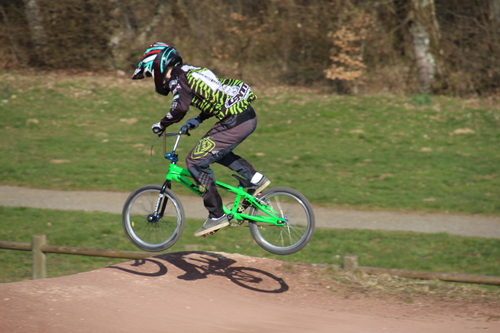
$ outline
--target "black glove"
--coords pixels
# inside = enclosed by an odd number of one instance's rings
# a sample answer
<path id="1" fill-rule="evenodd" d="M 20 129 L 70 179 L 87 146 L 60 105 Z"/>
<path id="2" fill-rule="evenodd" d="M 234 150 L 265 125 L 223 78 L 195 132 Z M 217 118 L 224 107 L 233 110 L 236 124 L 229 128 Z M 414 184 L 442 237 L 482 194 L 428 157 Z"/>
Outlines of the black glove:
<path id="1" fill-rule="evenodd" d="M 196 129 L 199 125 L 201 122 L 199 118 L 197 117 L 195 118 L 193 118 L 186 121 L 186 125 L 188 125 L 190 129 Z"/>

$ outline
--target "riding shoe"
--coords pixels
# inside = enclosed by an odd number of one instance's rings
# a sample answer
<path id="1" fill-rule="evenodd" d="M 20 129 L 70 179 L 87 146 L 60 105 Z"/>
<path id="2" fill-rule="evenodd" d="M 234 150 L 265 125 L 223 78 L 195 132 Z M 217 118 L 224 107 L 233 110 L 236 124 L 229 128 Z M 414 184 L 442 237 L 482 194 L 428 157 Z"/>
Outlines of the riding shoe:
<path id="1" fill-rule="evenodd" d="M 255 183 L 253 187 L 249 188 L 247 192 L 250 194 L 254 195 L 254 194 L 262 192 L 271 182 L 266 176 L 262 175 L 262 178 L 256 183 Z"/>
<path id="2" fill-rule="evenodd" d="M 205 222 L 202 227 L 195 232 L 194 235 L 196 237 L 202 236 L 206 234 L 217 230 L 227 226 L 230 224 L 228 218 L 226 214 L 224 214 L 224 215 L 218 218 L 212 219 L 214 218 L 208 218 Z"/>

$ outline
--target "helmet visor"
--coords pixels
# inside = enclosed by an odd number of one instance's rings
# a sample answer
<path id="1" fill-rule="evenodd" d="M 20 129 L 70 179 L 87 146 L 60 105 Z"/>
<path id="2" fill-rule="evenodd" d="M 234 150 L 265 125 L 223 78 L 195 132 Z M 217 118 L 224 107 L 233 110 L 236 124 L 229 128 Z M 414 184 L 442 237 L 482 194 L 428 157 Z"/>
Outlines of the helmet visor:
<path id="1" fill-rule="evenodd" d="M 130 78 L 134 80 L 140 79 L 143 79 L 145 77 L 144 72 L 143 64 L 141 61 L 138 66 L 134 72 L 132 77 Z"/>

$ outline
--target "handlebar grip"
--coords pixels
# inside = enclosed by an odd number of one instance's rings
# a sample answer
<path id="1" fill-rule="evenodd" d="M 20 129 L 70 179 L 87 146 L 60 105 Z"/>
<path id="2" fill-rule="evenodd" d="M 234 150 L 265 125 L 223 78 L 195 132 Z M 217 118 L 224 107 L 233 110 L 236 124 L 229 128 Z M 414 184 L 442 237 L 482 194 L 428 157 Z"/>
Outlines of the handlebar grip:
<path id="1" fill-rule="evenodd" d="M 189 132 L 189 131 L 191 128 L 191 126 L 187 124 L 186 124 L 182 126 L 179 133 L 182 134 L 184 134 L 188 136 L 190 135 Z"/>

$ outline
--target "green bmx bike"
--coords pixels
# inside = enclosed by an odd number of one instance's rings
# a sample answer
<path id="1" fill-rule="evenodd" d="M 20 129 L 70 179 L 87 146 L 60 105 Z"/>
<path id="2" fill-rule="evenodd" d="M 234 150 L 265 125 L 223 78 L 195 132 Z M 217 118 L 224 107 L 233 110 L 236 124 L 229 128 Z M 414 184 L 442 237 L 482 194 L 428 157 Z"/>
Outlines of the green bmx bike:
<path id="1" fill-rule="evenodd" d="M 314 212 L 310 203 L 302 194 L 293 189 L 285 187 L 279 187 L 268 189 L 261 193 L 253 193 L 247 189 L 250 184 L 246 179 L 233 175 L 240 182 L 236 187 L 217 181 L 218 190 L 224 190 L 233 194 L 234 200 L 222 208 L 229 218 L 231 227 L 248 227 L 253 238 L 263 249 L 274 254 L 283 255 L 293 254 L 305 247 L 312 237 L 315 226 Z M 183 125 L 178 133 L 166 133 L 164 137 L 176 137 L 171 152 L 165 154 L 165 158 L 170 160 L 169 168 L 163 185 L 152 184 L 139 187 L 127 198 L 122 211 L 122 221 L 125 233 L 132 243 L 139 248 L 146 251 L 155 252 L 163 251 L 173 246 L 180 238 L 186 222 L 184 209 L 180 199 L 172 190 L 172 183 L 176 182 L 186 187 L 198 196 L 202 196 L 189 171 L 177 165 L 179 157 L 176 151 L 182 136 L 188 134 L 189 126 Z"/>

